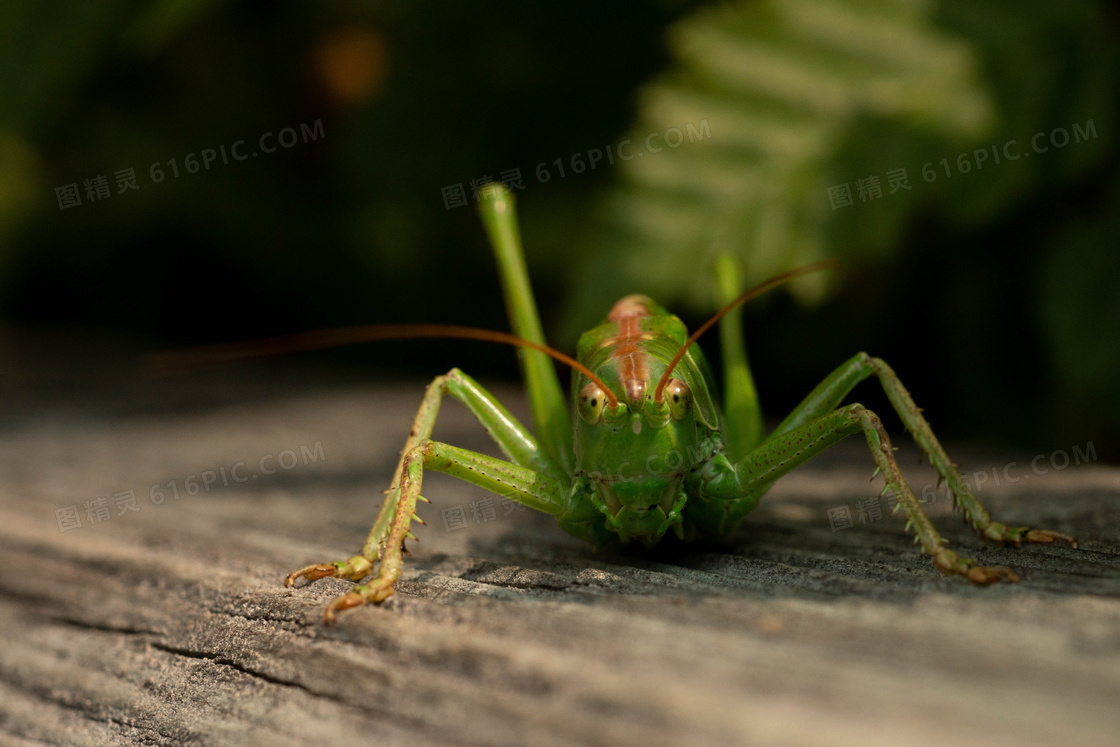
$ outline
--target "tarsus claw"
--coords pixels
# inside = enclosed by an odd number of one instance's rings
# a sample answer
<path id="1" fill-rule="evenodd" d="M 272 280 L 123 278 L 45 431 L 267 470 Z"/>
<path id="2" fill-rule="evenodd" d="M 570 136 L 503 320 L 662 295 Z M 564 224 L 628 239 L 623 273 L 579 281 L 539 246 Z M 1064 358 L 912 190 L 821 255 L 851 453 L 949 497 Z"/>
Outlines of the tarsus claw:
<path id="1" fill-rule="evenodd" d="M 1020 580 L 1017 574 L 1009 568 L 998 566 L 975 566 L 968 570 L 966 576 L 970 581 L 978 585 L 988 585 L 1001 579 L 1005 579 L 1012 583 L 1018 583 Z"/>
<path id="2" fill-rule="evenodd" d="M 313 564 L 292 572 L 285 578 L 285 586 L 293 587 L 296 580 L 300 577 L 305 578 L 310 582 L 327 577 L 335 577 L 346 578 L 353 581 L 359 581 L 372 571 L 372 562 L 361 555 L 352 557 L 345 561 L 338 561 L 331 563 Z"/>
<path id="3" fill-rule="evenodd" d="M 368 584 L 356 586 L 349 592 L 335 599 L 328 605 L 323 618 L 324 623 L 329 625 L 334 623 L 336 619 L 336 613 L 369 603 L 378 604 L 394 594 L 393 583 L 383 579 L 375 579 Z"/>
<path id="4" fill-rule="evenodd" d="M 1033 529 L 1026 527 L 1009 527 L 998 522 L 992 522 L 983 530 L 982 535 L 991 541 L 1001 545 L 1007 543 L 1019 547 L 1023 541 L 1044 544 L 1048 544 L 1058 540 L 1066 542 L 1075 550 L 1078 546 L 1076 540 L 1071 536 L 1066 534 L 1049 530 Z"/>
<path id="5" fill-rule="evenodd" d="M 294 571 L 287 575 L 284 583 L 286 587 L 294 587 L 295 582 L 299 577 L 306 578 L 309 582 L 314 581 L 325 577 L 338 575 L 339 569 L 332 564 L 315 564 L 298 570 Z"/>
<path id="6" fill-rule="evenodd" d="M 962 557 L 950 550 L 943 548 L 934 555 L 935 568 L 948 575 L 962 575 L 974 584 L 986 586 L 1001 580 L 1006 580 L 1012 583 L 1018 583 L 1020 579 L 1016 573 L 1009 568 L 998 566 L 982 566 L 972 559 Z"/>
<path id="7" fill-rule="evenodd" d="M 331 625 L 336 622 L 336 612 L 340 612 L 348 609 L 366 604 L 368 600 L 363 595 L 354 592 L 350 592 L 337 598 L 329 604 L 324 613 L 323 620 L 324 624 Z"/>
<path id="8" fill-rule="evenodd" d="M 1066 534 L 1048 530 L 1042 530 L 1032 529 L 1027 532 L 1025 539 L 1026 541 L 1038 543 L 1051 543 L 1056 540 L 1060 540 L 1069 544 L 1073 549 L 1077 549 L 1078 545 L 1074 537 Z"/>
<path id="9" fill-rule="evenodd" d="M 359 554 L 344 561 L 337 561 L 330 563 L 313 564 L 289 573 L 285 579 L 285 586 L 291 588 L 299 578 L 305 578 L 310 582 L 327 577 L 346 578 L 353 581 L 358 581 L 370 574 L 373 568 L 373 562 Z M 323 618 L 324 624 L 333 624 L 336 619 L 336 613 L 369 603 L 379 603 L 393 594 L 393 583 L 386 579 L 377 578 L 365 585 L 357 585 L 349 592 L 333 600 L 326 609 Z"/>

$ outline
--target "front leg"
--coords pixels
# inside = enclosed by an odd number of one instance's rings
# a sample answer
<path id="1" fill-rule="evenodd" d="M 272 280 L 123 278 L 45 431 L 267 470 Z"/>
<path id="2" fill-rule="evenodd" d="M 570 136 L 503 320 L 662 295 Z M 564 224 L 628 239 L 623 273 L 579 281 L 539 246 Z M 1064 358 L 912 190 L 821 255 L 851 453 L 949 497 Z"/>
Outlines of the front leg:
<path id="1" fill-rule="evenodd" d="M 471 378 L 457 369 L 453 369 L 445 375 L 438 377 L 430 385 L 416 416 L 389 489 L 361 553 L 342 561 L 311 564 L 290 573 L 284 583 L 291 588 L 300 577 L 312 581 L 327 577 L 337 577 L 357 581 L 369 575 L 392 541 L 390 536 L 396 527 L 403 526 L 397 546 L 410 535 L 408 527 L 414 517 L 415 505 L 406 517 L 401 515 L 402 498 L 401 481 L 407 456 L 432 434 L 443 396 L 449 394 L 464 403 L 495 440 L 505 455 L 517 465 L 531 470 L 559 483 L 567 478 L 554 460 L 540 448 L 535 438 L 498 401 Z M 426 500 L 417 494 L 416 500 Z M 334 618 L 328 609 L 328 617 Z"/>
<path id="2" fill-rule="evenodd" d="M 443 472 L 500 495 L 554 516 L 560 515 L 566 509 L 569 481 L 557 480 L 536 471 L 484 455 L 438 442 L 425 440 L 407 453 L 403 461 L 403 475 L 389 533 L 383 544 L 384 549 L 376 578 L 366 584 L 355 586 L 350 592 L 335 599 L 328 607 L 323 622 L 333 623 L 337 612 L 368 603 L 379 603 L 392 595 L 401 571 L 405 537 L 412 537 L 409 529 L 420 494 L 424 469 L 430 469 Z"/>
<path id="3" fill-rule="evenodd" d="M 923 554 L 931 555 L 937 568 L 946 574 L 963 576 L 975 583 L 985 585 L 1001 579 L 1018 582 L 1018 576 L 1008 568 L 983 566 L 973 559 L 962 557 L 948 549 L 903 478 L 886 432 L 876 414 L 859 404 L 852 404 L 822 416 L 770 438 L 730 469 L 722 468 L 715 459 L 699 476 L 702 481 L 699 490 L 708 511 L 696 515 L 707 518 L 706 532 L 717 535 L 729 533 L 756 502 L 761 494 L 780 477 L 851 434 L 863 432 L 878 469 L 884 475 L 887 489 L 893 490 L 907 518 L 906 529 L 915 533 L 915 543 L 920 543 Z"/>

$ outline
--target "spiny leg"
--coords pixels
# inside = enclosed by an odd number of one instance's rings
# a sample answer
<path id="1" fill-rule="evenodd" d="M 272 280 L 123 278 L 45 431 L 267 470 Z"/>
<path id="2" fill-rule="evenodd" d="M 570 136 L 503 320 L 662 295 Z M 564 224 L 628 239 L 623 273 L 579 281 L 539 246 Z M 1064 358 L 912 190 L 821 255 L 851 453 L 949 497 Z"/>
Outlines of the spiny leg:
<path id="1" fill-rule="evenodd" d="M 961 575 L 978 584 L 989 584 L 1002 578 L 1018 582 L 1018 576 L 1008 568 L 983 566 L 973 559 L 962 557 L 948 549 L 902 476 L 887 434 L 876 414 L 859 404 L 852 404 L 810 420 L 769 439 L 730 469 L 723 469 L 709 476 L 701 492 L 710 506 L 721 499 L 727 502 L 727 515 L 731 520 L 738 516 L 736 502 L 754 503 L 764 490 L 780 477 L 851 434 L 863 432 L 878 469 L 884 476 L 887 489 L 893 490 L 907 518 L 906 529 L 915 532 L 915 543 L 920 543 L 923 554 L 931 555 L 937 568 L 947 574 Z M 734 528 L 732 523 L 712 528 L 725 533 Z"/>
<path id="2" fill-rule="evenodd" d="M 1008 543 L 1018 547 L 1023 541 L 1047 544 L 1059 539 L 1077 548 L 1075 538 L 1063 533 L 1026 527 L 1010 527 L 992 520 L 990 515 L 972 492 L 934 435 L 930 426 L 895 373 L 884 361 L 861 352 L 840 366 L 814 389 L 775 430 L 767 440 L 773 439 L 820 415 L 836 408 L 857 384 L 872 375 L 876 376 L 893 407 L 902 420 L 904 425 L 939 474 L 940 481 L 945 481 L 953 497 L 954 508 L 963 509 L 966 522 L 982 537 L 998 544 Z"/>
<path id="3" fill-rule="evenodd" d="M 433 380 L 419 408 L 389 489 L 361 553 L 342 561 L 312 564 L 292 572 L 286 577 L 285 584 L 290 587 L 301 577 L 311 581 L 327 577 L 339 577 L 357 581 L 370 574 L 377 560 L 381 558 L 401 504 L 400 482 L 405 460 L 410 451 L 431 435 L 444 394 L 449 394 L 464 403 L 487 430 L 505 454 L 518 465 L 530 468 L 557 480 L 563 480 L 562 470 L 539 446 L 531 434 L 494 398 L 472 379 L 457 369 Z"/>
<path id="4" fill-rule="evenodd" d="M 409 530 L 420 494 L 424 469 L 430 469 L 442 472 L 554 516 L 564 513 L 570 486 L 567 480 L 551 477 L 535 470 L 439 442 L 423 440 L 408 452 L 402 461 L 402 476 L 398 499 L 385 542 L 376 578 L 335 599 L 328 607 L 324 615 L 324 623 L 333 623 L 337 612 L 369 603 L 379 603 L 392 595 L 401 571 L 405 537 L 413 538 Z"/>

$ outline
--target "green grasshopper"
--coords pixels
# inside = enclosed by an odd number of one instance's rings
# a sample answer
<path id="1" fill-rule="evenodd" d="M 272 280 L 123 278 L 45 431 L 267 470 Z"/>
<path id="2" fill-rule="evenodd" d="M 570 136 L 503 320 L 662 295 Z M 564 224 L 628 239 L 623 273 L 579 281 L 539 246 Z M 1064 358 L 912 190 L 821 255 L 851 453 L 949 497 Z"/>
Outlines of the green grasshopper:
<path id="1" fill-rule="evenodd" d="M 599 548 L 636 542 L 652 548 L 670 531 L 683 540 L 715 539 L 733 532 L 777 479 L 851 434 L 862 434 L 887 485 L 907 519 L 906 528 L 940 571 L 981 585 L 1019 578 L 1009 568 L 984 566 L 947 548 L 903 478 L 879 416 L 860 404 L 841 404 L 858 383 L 874 375 L 906 427 L 953 494 L 955 506 L 979 535 L 997 544 L 1062 540 L 1076 547 L 1074 538 L 1058 532 L 1005 525 L 992 520 L 950 461 L 906 389 L 886 362 L 859 352 L 827 377 L 767 436 L 741 336 L 741 302 L 793 277 L 820 268 L 820 263 L 775 278 L 739 296 L 737 265 L 727 257 L 719 262 L 720 293 L 727 305 L 690 337 L 683 322 L 646 296 L 630 295 L 617 302 L 600 325 L 581 335 L 576 361 L 547 347 L 527 276 L 512 195 L 498 184 L 486 185 L 478 206 L 497 259 L 505 300 L 514 335 L 455 327 L 417 326 L 388 331 L 369 328 L 363 339 L 430 336 L 466 337 L 517 344 L 537 438 L 476 381 L 456 368 L 433 380 L 418 411 L 387 494 L 361 553 L 342 561 L 309 565 L 286 576 L 285 584 L 336 576 L 359 582 L 377 570 L 375 577 L 329 603 L 323 621 L 331 624 L 339 611 L 389 598 L 400 575 L 411 522 L 420 520 L 416 513 L 425 470 L 443 472 L 555 517 L 561 528 Z M 461 401 L 487 430 L 509 462 L 430 439 L 445 394 Z M 711 371 L 695 339 L 720 319 L 724 366 L 724 411 L 717 408 Z M 552 357 L 571 365 L 574 416 L 566 407 Z"/>

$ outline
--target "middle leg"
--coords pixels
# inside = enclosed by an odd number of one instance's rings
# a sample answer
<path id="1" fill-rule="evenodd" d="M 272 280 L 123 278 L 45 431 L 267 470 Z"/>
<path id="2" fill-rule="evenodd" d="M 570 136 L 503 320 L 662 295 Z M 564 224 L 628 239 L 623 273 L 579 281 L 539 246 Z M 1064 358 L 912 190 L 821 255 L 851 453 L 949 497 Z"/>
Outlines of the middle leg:
<path id="1" fill-rule="evenodd" d="M 753 506 L 760 494 L 782 476 L 849 435 L 862 432 L 878 468 L 885 478 L 887 488 L 897 495 L 898 505 L 907 517 L 906 530 L 913 531 L 923 553 L 933 557 L 935 566 L 945 574 L 963 576 L 975 583 L 984 585 L 1003 579 L 1018 581 L 1016 574 L 1008 568 L 983 566 L 974 559 L 963 557 L 948 549 L 902 476 L 887 434 L 877 414 L 858 404 L 851 404 L 772 437 L 734 465 L 721 466 L 713 459 L 700 489 L 703 505 L 708 511 L 697 514 L 708 523 L 700 529 L 708 534 L 725 534 L 731 531 L 742 517 L 741 506 Z"/>
<path id="2" fill-rule="evenodd" d="M 998 544 L 1006 543 L 1018 546 L 1023 542 L 1046 543 L 1062 540 L 1077 548 L 1074 537 L 1054 531 L 1010 526 L 995 521 L 973 493 L 945 452 L 928 423 L 895 373 L 884 361 L 861 352 L 840 366 L 814 389 L 775 430 L 766 440 L 773 440 L 836 408 L 858 383 L 872 376 L 877 377 L 893 408 L 900 417 L 904 425 L 938 473 L 940 481 L 945 481 L 953 498 L 954 508 L 963 510 L 966 522 L 982 537 Z"/>

